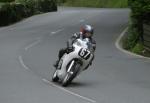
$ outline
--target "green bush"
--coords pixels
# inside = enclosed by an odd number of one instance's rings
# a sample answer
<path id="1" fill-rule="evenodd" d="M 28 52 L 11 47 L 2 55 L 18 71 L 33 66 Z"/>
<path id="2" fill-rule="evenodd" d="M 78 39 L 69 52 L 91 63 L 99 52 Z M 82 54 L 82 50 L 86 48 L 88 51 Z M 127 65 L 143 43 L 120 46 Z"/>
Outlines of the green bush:
<path id="1" fill-rule="evenodd" d="M 38 3 L 38 8 L 40 12 L 49 12 L 55 10 L 57 10 L 57 5 L 55 1 L 53 0 L 39 0 Z"/>
<path id="2" fill-rule="evenodd" d="M 32 14 L 30 15 L 35 14 L 42 12 L 46 12 L 55 11 L 57 10 L 57 5 L 55 0 L 16 0 L 16 2 L 18 2 L 24 5 L 25 5 L 28 10 L 29 14 Z"/>
<path id="3" fill-rule="evenodd" d="M 69 6 L 85 7 L 96 7 L 100 8 L 100 7 L 115 8 L 119 8 L 128 7 L 127 2 L 128 4 L 127 0 L 58 0 L 58 3 L 61 4 L 63 3 L 64 5 Z"/>
<path id="4" fill-rule="evenodd" d="M 16 0 L 17 3 L 19 3 L 23 4 L 26 8 L 26 10 L 29 16 L 34 15 L 32 14 L 37 14 L 38 12 L 36 11 L 39 11 L 38 6 L 38 1 L 40 0 Z"/>
<path id="5" fill-rule="evenodd" d="M 57 4 L 59 5 L 63 5 L 67 0 L 57 0 Z"/>
<path id="6" fill-rule="evenodd" d="M 143 54 L 144 48 L 142 44 L 143 43 L 137 43 L 131 51 L 137 54 Z"/>
<path id="7" fill-rule="evenodd" d="M 129 7 L 131 8 L 130 21 L 129 26 L 127 39 L 126 37 L 123 41 L 123 47 L 126 49 L 138 54 L 146 55 L 147 57 L 148 52 L 144 52 L 147 54 L 142 54 L 144 53 L 142 52 L 147 50 L 144 50 L 143 41 L 144 41 L 143 36 L 143 23 L 149 23 L 150 25 L 150 0 L 128 0 Z"/>
<path id="8" fill-rule="evenodd" d="M 16 0 L 0 0 L 0 2 L 14 2 Z"/>
<path id="9" fill-rule="evenodd" d="M 131 26 L 134 28 L 137 28 L 138 30 L 137 34 L 138 33 L 140 36 L 141 34 L 140 33 L 144 32 L 142 30 L 143 26 L 142 28 L 143 22 L 145 19 L 149 19 L 150 21 L 150 16 L 149 18 L 150 14 L 150 0 L 129 0 L 128 2 L 132 12 L 131 16 L 131 20 L 132 24 Z"/>
<path id="10" fill-rule="evenodd" d="M 128 31 L 128 35 L 123 41 L 123 48 L 129 50 L 131 50 L 136 44 L 139 39 L 138 40 L 139 36 L 136 32 L 138 30 L 135 29 L 131 31 Z"/>
<path id="11" fill-rule="evenodd" d="M 24 7 L 25 9 L 24 5 L 20 4 L 12 4 L 6 3 L 5 6 L 4 4 L 0 10 L 0 23 L 1 21 L 0 26 L 7 25 L 14 22 L 21 20 L 22 18 L 26 16 L 26 14 L 24 10 L 25 10 Z"/>
<path id="12" fill-rule="evenodd" d="M 26 17 L 32 16 L 32 15 L 41 13 L 42 12 L 56 11 L 57 10 L 57 6 L 55 1 L 53 0 L 17 0 L 16 3 L 6 3 L 3 5 L 2 6 L 0 9 L 0 26 L 8 25 L 12 23 L 16 22 Z"/>
<path id="13" fill-rule="evenodd" d="M 146 22 L 150 21 L 150 0 L 128 0 L 129 7 L 131 8 L 130 21 L 129 28 L 129 32 L 128 30 L 129 35 L 126 39 L 125 41 L 124 39 L 124 48 L 130 50 L 131 50 L 136 46 L 139 41 L 142 42 L 143 42 L 143 23 Z"/>

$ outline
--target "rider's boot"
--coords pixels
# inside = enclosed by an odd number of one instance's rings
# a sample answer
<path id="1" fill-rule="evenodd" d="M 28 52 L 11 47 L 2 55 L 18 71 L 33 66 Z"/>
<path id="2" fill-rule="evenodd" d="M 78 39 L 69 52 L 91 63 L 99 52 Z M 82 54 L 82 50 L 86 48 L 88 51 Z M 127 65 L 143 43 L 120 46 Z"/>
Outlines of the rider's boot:
<path id="1" fill-rule="evenodd" d="M 92 61 L 88 64 L 91 66 L 92 65 Z"/>

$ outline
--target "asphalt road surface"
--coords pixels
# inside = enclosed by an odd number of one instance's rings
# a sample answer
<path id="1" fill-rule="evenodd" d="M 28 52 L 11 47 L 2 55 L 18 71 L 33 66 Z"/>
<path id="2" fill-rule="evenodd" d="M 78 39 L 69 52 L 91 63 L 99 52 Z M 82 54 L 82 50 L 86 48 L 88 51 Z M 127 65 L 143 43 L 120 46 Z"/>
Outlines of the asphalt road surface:
<path id="1" fill-rule="evenodd" d="M 150 103 L 150 60 L 138 58 L 131 55 L 125 54 L 118 50 L 115 46 L 116 39 L 127 26 L 129 19 L 129 9 L 102 9 L 74 8 L 65 8 L 61 7 L 57 12 L 53 12 L 34 16 L 24 20 L 20 22 L 7 27 L 0 28 L 0 103 Z M 65 47 L 67 39 L 75 32 L 79 31 L 79 27 L 84 24 L 89 24 L 93 25 L 95 29 L 95 33 L 94 37 L 97 42 L 97 47 L 95 55 L 95 59 L 92 66 L 88 70 L 83 72 L 78 78 L 76 78 L 72 84 L 66 88 L 62 88 L 59 84 L 54 84 L 50 81 L 54 70 L 52 65 L 57 58 L 57 56 L 59 49 Z"/>

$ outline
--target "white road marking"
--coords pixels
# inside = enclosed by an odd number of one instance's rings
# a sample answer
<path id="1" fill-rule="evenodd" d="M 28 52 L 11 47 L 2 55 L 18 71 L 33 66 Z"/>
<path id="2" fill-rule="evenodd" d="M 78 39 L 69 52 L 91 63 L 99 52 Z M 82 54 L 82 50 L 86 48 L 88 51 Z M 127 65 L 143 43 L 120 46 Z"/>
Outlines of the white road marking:
<path id="1" fill-rule="evenodd" d="M 43 81 L 53 86 L 54 87 L 55 87 L 65 92 L 80 98 L 87 101 L 92 103 L 96 103 L 96 101 L 91 99 L 84 96 L 82 96 L 78 94 L 68 90 L 62 87 L 58 86 L 51 82 L 45 79 L 42 79 Z"/>
<path id="2" fill-rule="evenodd" d="M 85 22 L 85 21 L 86 20 L 82 19 L 81 18 L 80 23 Z"/>
<path id="3" fill-rule="evenodd" d="M 25 65 L 23 61 L 22 56 L 19 56 L 19 61 L 23 67 L 27 70 L 29 70 L 29 68 Z"/>
<path id="4" fill-rule="evenodd" d="M 45 79 L 42 79 L 43 81 L 51 85 L 52 86 L 57 88 L 65 92 L 80 98 L 87 101 L 92 103 L 96 103 L 96 101 L 89 98 L 85 97 L 73 92 L 66 89 L 62 87 L 58 86 L 51 82 Z M 23 61 L 22 56 L 19 56 L 19 61 L 21 64 L 26 70 L 30 70 L 28 66 L 25 65 Z"/>
<path id="5" fill-rule="evenodd" d="M 26 51 L 36 45 L 42 41 L 40 39 L 36 41 L 31 44 L 25 48 Z"/>
<path id="6" fill-rule="evenodd" d="M 128 30 L 128 26 L 126 29 L 125 27 L 125 30 L 120 34 L 115 43 L 116 48 L 125 53 L 129 55 L 131 55 L 137 57 L 146 59 L 150 60 L 150 58 L 148 57 L 147 57 L 133 53 L 122 48 L 122 46 L 120 44 L 121 40 L 127 31 Z"/>
<path id="7" fill-rule="evenodd" d="M 51 32 L 50 36 L 51 36 L 64 30 L 65 29 L 59 29 L 59 30 Z"/>
<path id="8" fill-rule="evenodd" d="M 41 38 L 37 38 L 37 41 L 33 42 L 33 43 L 26 47 L 25 48 L 26 51 L 36 45 L 41 42 Z M 57 31 L 51 32 L 50 36 L 54 36 L 53 35 L 60 32 L 64 30 L 64 28 L 58 30 Z"/>
<path id="9" fill-rule="evenodd" d="M 120 34 L 115 43 L 116 46 L 119 50 L 120 46 L 120 43 L 122 38 L 125 34 L 127 32 L 128 28 L 125 28 L 121 34 Z"/>

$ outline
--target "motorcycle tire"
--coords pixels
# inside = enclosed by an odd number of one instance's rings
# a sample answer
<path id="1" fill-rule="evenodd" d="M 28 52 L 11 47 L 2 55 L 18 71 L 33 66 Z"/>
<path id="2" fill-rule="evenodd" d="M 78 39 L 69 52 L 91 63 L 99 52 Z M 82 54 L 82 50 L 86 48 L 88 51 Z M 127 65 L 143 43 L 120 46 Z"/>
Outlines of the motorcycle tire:
<path id="1" fill-rule="evenodd" d="M 62 83 L 62 86 L 65 87 L 69 85 L 77 75 L 78 71 L 78 69 L 80 65 L 76 64 L 78 65 L 75 65 L 75 69 L 74 74 L 72 74 L 68 72 L 64 79 Z"/>
<path id="2" fill-rule="evenodd" d="M 57 75 L 57 71 L 56 69 L 53 75 L 52 80 L 53 82 L 57 82 L 59 79 Z"/>
<path id="3" fill-rule="evenodd" d="M 62 82 L 62 86 L 65 87 L 67 86 L 71 83 L 71 79 L 69 78 L 71 78 L 71 74 L 69 73 L 67 73 L 67 74 Z"/>

